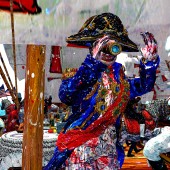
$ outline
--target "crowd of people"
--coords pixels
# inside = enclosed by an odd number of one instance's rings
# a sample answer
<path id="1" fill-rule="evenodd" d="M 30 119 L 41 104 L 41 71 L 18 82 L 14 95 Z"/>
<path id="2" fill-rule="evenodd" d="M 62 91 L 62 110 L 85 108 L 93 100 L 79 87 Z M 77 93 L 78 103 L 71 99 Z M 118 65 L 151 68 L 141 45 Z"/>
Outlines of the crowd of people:
<path id="1" fill-rule="evenodd" d="M 5 111 L 5 115 L 2 116 L 2 121 L 4 122 L 4 126 L 3 129 L 4 133 L 10 132 L 13 131 L 20 131 L 20 129 L 23 123 L 24 119 L 24 99 L 23 101 L 20 93 L 18 93 L 18 96 L 19 108 L 17 108 L 16 104 L 8 99 L 3 99 L 1 102 L 1 110 L 4 110 Z"/>
<path id="2" fill-rule="evenodd" d="M 143 140 L 147 141 L 154 136 L 153 131 L 156 127 L 156 122 L 153 115 L 146 109 L 146 105 L 144 104 L 139 104 L 139 107 L 138 104 L 141 99 L 142 98 L 138 97 L 133 100 L 131 100 L 129 101 L 125 110 L 124 117 L 124 122 L 126 127 L 127 133 L 126 144 L 131 146 L 130 147 L 127 155 L 128 157 L 132 157 L 134 156 L 132 153 L 133 150 L 137 153 L 141 151 L 142 150 L 144 146 L 143 144 Z M 141 147 L 139 148 L 141 149 L 137 149 L 137 146 Z M 149 130 L 150 132 L 150 133 L 148 132 Z"/>
<path id="3" fill-rule="evenodd" d="M 137 153 L 143 150 L 144 154 L 144 155 L 148 160 L 152 167 L 162 170 L 166 170 L 166 165 L 164 161 L 160 158 L 160 154 L 163 153 L 169 152 L 168 148 L 169 136 L 167 132 L 170 131 L 169 127 L 159 128 L 156 127 L 156 123 L 152 114 L 146 109 L 146 105 L 139 102 L 141 99 L 140 97 L 136 97 L 134 100 L 130 100 L 127 105 L 125 111 L 123 115 L 123 121 L 121 125 L 122 126 L 124 126 L 126 131 L 127 135 L 125 139 L 126 143 L 129 147 L 129 149 L 126 156 L 130 157 L 134 157 L 135 155 L 131 153 L 133 152 Z M 2 109 L 6 109 L 7 118 L 3 120 L 3 119 L 0 118 L 0 136 L 5 133 L 16 130 L 19 130 L 19 126 L 24 123 L 23 122 L 24 118 L 23 117 L 23 107 L 24 103 L 22 100 L 20 107 L 21 105 L 21 109 L 18 115 L 17 113 L 13 103 L 12 105 L 9 100 L 4 100 L 2 103 Z M 50 113 L 53 112 L 57 113 L 59 110 L 59 106 L 55 107 L 52 103 L 51 97 L 49 97 L 51 102 L 47 102 L 48 106 L 48 108 L 46 113 L 48 116 L 50 121 Z M 67 121 L 68 117 L 72 114 L 70 108 L 69 109 L 64 111 L 63 113 L 66 113 L 61 117 L 63 122 Z M 146 135 L 145 132 L 147 130 L 151 131 L 150 136 Z M 119 135 L 122 133 L 118 131 Z M 143 143 L 143 140 L 145 140 L 145 143 Z"/>
<path id="4" fill-rule="evenodd" d="M 0 120 L 0 128 L 1 134 L 13 131 L 17 131 L 21 133 L 23 132 L 24 124 L 24 100 L 22 100 L 21 95 L 18 95 L 19 107 L 17 110 L 16 104 L 7 98 L 2 100 L 1 103 L 1 111 L 3 111 L 3 115 L 0 115 L 1 119 Z M 52 116 L 54 120 L 53 127 L 55 122 L 64 122 L 67 118 L 70 113 L 71 113 L 70 108 L 64 108 L 60 107 L 56 104 L 53 104 L 52 101 L 52 97 L 50 94 L 49 97 L 45 97 L 44 102 L 44 121 L 48 121 L 43 123 L 46 125 L 46 122 L 50 127 L 50 121 L 52 118 Z"/>

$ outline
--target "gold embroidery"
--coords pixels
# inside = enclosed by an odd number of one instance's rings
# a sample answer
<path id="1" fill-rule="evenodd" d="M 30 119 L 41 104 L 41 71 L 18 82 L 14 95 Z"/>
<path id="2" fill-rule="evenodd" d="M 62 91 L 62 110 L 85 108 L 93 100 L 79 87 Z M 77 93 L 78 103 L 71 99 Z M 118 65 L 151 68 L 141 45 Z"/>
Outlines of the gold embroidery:
<path id="1" fill-rule="evenodd" d="M 105 113 L 107 109 L 107 105 L 106 105 L 105 101 L 99 101 L 101 102 L 97 102 L 95 107 L 95 111 L 99 113 L 100 114 L 104 114 Z"/>
<path id="2" fill-rule="evenodd" d="M 76 74 L 77 70 L 77 68 L 66 68 L 63 72 L 62 76 L 62 80 L 64 80 L 68 78 L 72 77 Z"/>
<path id="3" fill-rule="evenodd" d="M 95 83 L 90 93 L 88 94 L 87 95 L 84 100 L 88 100 L 89 99 L 93 96 L 96 91 L 98 87 L 99 83 L 97 81 L 96 85 Z"/>
<path id="4" fill-rule="evenodd" d="M 96 95 L 96 100 L 95 111 L 101 114 L 104 114 L 108 108 L 107 104 L 105 100 L 105 99 L 107 95 L 107 91 L 110 90 L 111 90 L 113 97 L 114 103 L 120 94 L 121 96 L 121 100 L 117 105 L 117 107 L 113 108 L 113 112 L 112 110 L 113 116 L 116 115 L 121 114 L 122 110 L 123 111 L 128 100 L 129 95 L 129 91 L 130 87 L 128 81 L 124 78 L 123 67 L 122 68 L 120 71 L 120 85 L 111 78 L 109 78 L 109 87 L 105 88 L 102 81 L 99 82 L 99 89 L 97 97 Z M 109 72 L 105 72 L 106 74 L 108 73 L 109 75 Z"/>
<path id="5" fill-rule="evenodd" d="M 76 127 L 79 128 L 80 128 L 80 129 L 84 127 L 87 122 L 88 121 L 89 121 L 94 114 L 96 112 L 92 112 L 88 118 L 84 121 L 80 127 Z"/>
<path id="6" fill-rule="evenodd" d="M 112 101 L 117 103 L 113 109 L 112 112 L 113 117 L 116 117 L 122 113 L 123 113 L 124 109 L 125 108 L 128 101 L 129 96 L 129 92 L 130 86 L 128 82 L 124 77 L 124 74 L 122 74 L 123 68 L 120 71 L 120 84 L 119 84 L 114 80 L 110 77 L 109 81 L 110 83 L 110 84 L 109 88 L 104 87 L 103 81 L 101 80 L 98 81 L 93 87 L 92 91 L 86 96 L 85 100 L 87 100 L 91 97 L 93 96 L 99 86 L 97 97 L 96 95 L 95 101 L 96 99 L 96 104 L 94 107 L 94 112 L 91 113 L 89 117 L 86 120 L 79 126 L 74 127 L 81 130 L 92 117 L 95 113 L 101 114 L 105 114 L 108 109 L 111 106 L 107 106 L 105 99 L 107 95 L 108 90 L 111 90 L 114 98 L 112 99 L 115 101 Z M 122 99 L 120 101 L 116 100 L 118 99 Z"/>

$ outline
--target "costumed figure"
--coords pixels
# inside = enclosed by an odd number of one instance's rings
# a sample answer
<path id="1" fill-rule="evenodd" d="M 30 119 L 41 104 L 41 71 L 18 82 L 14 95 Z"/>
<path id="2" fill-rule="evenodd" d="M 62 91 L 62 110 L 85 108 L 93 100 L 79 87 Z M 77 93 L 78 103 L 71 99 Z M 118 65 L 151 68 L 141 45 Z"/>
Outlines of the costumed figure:
<path id="1" fill-rule="evenodd" d="M 116 56 L 122 52 L 138 52 L 139 50 L 137 45 L 128 38 L 128 33 L 124 27 L 119 17 L 111 13 L 103 13 L 103 14 L 92 16 L 86 21 L 78 33 L 67 38 L 67 42 L 82 46 L 83 45 L 89 47 L 90 53 L 88 54 L 78 70 L 72 69 L 75 73 L 72 72 L 67 74 L 63 78 L 59 93 L 60 100 L 67 105 L 72 107 L 72 113 L 67 120 L 65 125 L 62 131 L 59 135 L 56 144 L 57 146 L 53 156 L 49 162 L 44 168 L 46 170 L 60 169 L 60 167 L 64 166 L 69 169 L 108 169 L 113 170 L 120 169 L 124 160 L 124 150 L 117 139 L 120 127 L 121 116 L 129 99 L 133 99 L 137 96 L 142 95 L 152 90 L 156 79 L 156 71 L 160 60 L 157 54 L 157 44 L 152 34 L 147 32 L 142 34 L 146 45 L 145 48 L 142 48 L 143 57 L 140 63 L 140 78 L 128 79 L 126 78 L 122 64 L 116 62 Z"/>
<path id="2" fill-rule="evenodd" d="M 168 169 L 164 161 L 161 159 L 160 154 L 162 153 L 166 153 L 170 152 L 170 127 L 168 126 L 166 126 L 162 128 L 157 128 L 154 130 L 157 135 L 149 140 L 145 145 L 143 152 L 144 156 L 148 159 L 148 161 L 151 166 L 153 170 L 168 170 Z"/>

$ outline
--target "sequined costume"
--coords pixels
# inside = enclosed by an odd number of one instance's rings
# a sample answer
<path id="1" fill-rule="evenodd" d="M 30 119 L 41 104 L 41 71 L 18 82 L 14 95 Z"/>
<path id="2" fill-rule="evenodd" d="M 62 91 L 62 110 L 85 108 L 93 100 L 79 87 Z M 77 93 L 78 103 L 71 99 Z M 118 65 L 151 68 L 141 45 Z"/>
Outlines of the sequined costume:
<path id="1" fill-rule="evenodd" d="M 49 164 L 56 167 L 64 163 L 65 161 L 71 154 L 75 148 L 80 146 L 88 141 L 100 136 L 109 126 L 114 126 L 117 118 L 124 110 L 129 99 L 146 93 L 152 90 L 156 77 L 156 70 L 159 64 L 159 56 L 155 62 L 149 62 L 145 64 L 140 61 L 140 78 L 126 79 L 123 70 L 122 65 L 116 62 L 109 68 L 105 65 L 91 57 L 91 55 L 87 55 L 85 60 L 79 69 L 74 76 L 63 80 L 61 85 L 59 94 L 61 101 L 68 105 L 72 105 L 72 110 L 73 114 L 69 117 L 63 131 L 59 136 L 57 142 L 57 148 L 55 152 L 55 156 L 53 158 L 58 160 L 55 165 L 53 165 L 54 160 L 52 158 Z M 46 169 L 52 169 L 51 167 Z"/>
<path id="2" fill-rule="evenodd" d="M 59 135 L 56 144 L 57 146 L 53 156 L 44 169 L 45 170 L 57 170 L 62 168 L 74 170 L 93 170 L 102 169 L 116 170 L 120 169 L 124 160 L 124 151 L 119 141 L 119 134 L 122 112 L 123 114 L 128 100 L 144 94 L 152 90 L 156 79 L 156 70 L 159 64 L 159 56 L 152 53 L 150 56 L 151 49 L 153 53 L 157 50 L 156 45 L 151 46 L 147 44 L 150 40 L 155 40 L 151 33 L 142 34 L 145 41 L 146 47 L 142 49 L 145 55 L 140 62 L 140 78 L 128 79 L 126 78 L 122 64 L 115 62 L 117 55 L 121 53 L 121 51 L 138 52 L 139 50 L 137 45 L 129 39 L 127 32 L 118 16 L 111 13 L 103 13 L 103 14 L 92 16 L 86 21 L 78 33 L 67 38 L 66 42 L 75 44 L 88 46 L 90 54 L 88 54 L 78 70 L 74 69 L 68 70 L 63 77 L 59 92 L 59 96 L 61 101 L 72 108 L 72 113 L 67 120 L 63 130 Z"/>

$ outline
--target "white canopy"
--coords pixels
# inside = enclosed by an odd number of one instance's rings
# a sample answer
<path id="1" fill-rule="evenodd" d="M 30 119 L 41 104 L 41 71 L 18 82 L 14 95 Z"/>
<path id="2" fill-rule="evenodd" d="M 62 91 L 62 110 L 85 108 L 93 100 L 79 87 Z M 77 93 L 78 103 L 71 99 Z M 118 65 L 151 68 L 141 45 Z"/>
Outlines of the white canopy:
<path id="1" fill-rule="evenodd" d="M 110 12 L 119 16 L 127 30 L 131 39 L 142 47 L 144 44 L 140 35 L 140 32 L 148 31 L 154 34 L 159 44 L 159 54 L 161 57 L 160 73 L 158 75 L 157 82 L 158 88 L 155 88 L 159 94 L 159 98 L 167 97 L 170 93 L 170 59 L 168 55 L 170 51 L 170 42 L 168 37 L 170 36 L 170 12 L 169 8 L 170 4 L 170 0 L 103 0 L 45 0 L 39 0 L 38 3 L 42 9 L 42 13 L 37 15 L 14 14 L 14 19 L 15 39 L 17 46 L 17 65 L 19 82 L 23 79 L 25 74 L 22 67 L 25 63 L 26 52 L 25 51 L 26 44 L 43 44 L 47 45 L 47 56 L 46 65 L 47 69 L 46 73 L 46 77 L 51 76 L 57 77 L 62 75 L 51 74 L 49 73 L 50 55 L 49 50 L 51 45 L 55 45 L 62 46 L 62 68 L 71 67 L 79 67 L 85 56 L 86 50 L 87 49 L 66 48 L 65 38 L 78 32 L 83 24 L 90 16 L 106 12 Z M 6 45 L 8 44 L 12 44 L 11 25 L 10 14 L 0 10 L 0 44 L 6 44 L 5 48 L 9 60 L 12 65 L 12 60 L 11 45 Z M 51 91 L 48 89 L 45 90 L 47 95 L 53 94 L 58 95 L 58 87 L 61 82 L 59 78 L 46 83 L 50 83 Z M 128 65 L 131 61 L 138 62 L 136 59 L 131 59 L 124 57 L 124 61 L 122 57 L 117 60 L 127 65 L 126 66 L 130 69 L 128 74 L 133 74 L 137 72 L 137 70 L 133 69 L 133 64 Z M 161 78 L 163 74 L 167 80 Z M 54 97 L 56 101 L 59 101 L 58 97 Z"/>

